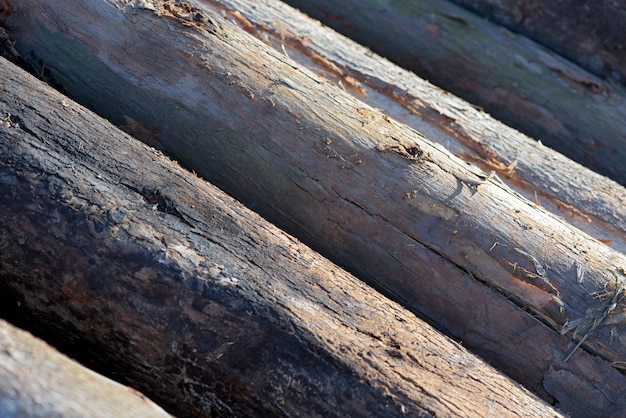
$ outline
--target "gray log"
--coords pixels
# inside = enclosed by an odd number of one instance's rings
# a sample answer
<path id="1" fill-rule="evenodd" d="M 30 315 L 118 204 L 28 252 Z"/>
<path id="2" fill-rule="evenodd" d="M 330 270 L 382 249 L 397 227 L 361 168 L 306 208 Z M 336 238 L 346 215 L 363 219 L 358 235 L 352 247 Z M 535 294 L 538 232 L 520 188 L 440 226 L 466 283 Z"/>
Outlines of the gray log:
<path id="1" fill-rule="evenodd" d="M 426 0 L 417 2 L 412 0 L 382 1 L 286 0 L 291 4 L 403 67 L 412 70 L 422 77 L 484 109 L 507 124 L 550 146 L 567 156 L 626 185 L 626 98 L 623 89 L 575 65 L 556 54 L 522 36 L 517 35 L 446 0 Z M 576 45 L 576 37 L 564 35 L 568 42 Z M 619 15 L 615 15 L 615 25 L 622 25 Z M 581 37 L 578 24 L 573 28 Z M 564 9 L 572 2 L 562 2 Z M 557 25 L 551 24 L 555 31 L 559 32 Z M 543 8 L 550 8 L 548 4 L 542 3 Z"/>
<path id="2" fill-rule="evenodd" d="M 289 56 L 300 64 L 338 84 L 372 107 L 382 109 L 389 116 L 426 135 L 428 139 L 442 145 L 455 154 L 487 171 L 494 170 L 515 191 L 538 203 L 590 235 L 599 238 L 618 251 L 626 252 L 626 193 L 623 187 L 562 155 L 496 120 L 479 109 L 384 59 L 351 40 L 340 35 L 280 1 L 270 0 L 221 0 L 225 12 L 258 38 L 288 52 Z"/>
<path id="3" fill-rule="evenodd" d="M 113 418 L 128 416 L 137 417 L 170 417 L 167 413 L 134 389 L 122 385 L 95 373 L 63 355 L 40 340 L 0 319 L 0 416 L 5 418 L 42 417 L 76 417 Z"/>

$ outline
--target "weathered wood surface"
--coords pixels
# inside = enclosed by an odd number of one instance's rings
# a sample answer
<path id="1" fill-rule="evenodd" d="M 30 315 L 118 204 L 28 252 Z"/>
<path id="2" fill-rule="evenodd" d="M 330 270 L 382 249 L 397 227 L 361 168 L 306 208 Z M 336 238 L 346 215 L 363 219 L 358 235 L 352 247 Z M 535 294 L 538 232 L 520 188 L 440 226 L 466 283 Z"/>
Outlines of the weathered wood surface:
<path id="1" fill-rule="evenodd" d="M 348 87 L 361 100 L 376 108 L 383 108 L 386 113 L 419 131 L 428 133 L 430 139 L 442 144 L 455 153 L 487 170 L 496 170 L 514 190 L 537 202 L 589 234 L 600 239 L 622 252 L 626 252 L 626 196 L 622 187 L 587 169 L 501 123 L 465 102 L 375 55 L 368 50 L 320 25 L 280 1 L 225 0 L 221 2 L 227 14 L 249 32 L 279 48 L 287 46 L 290 56 L 316 72 L 323 73 Z M 125 129 L 153 145 L 158 133 L 156 129 L 146 129 L 138 122 L 123 117 Z M 30 60 L 43 73 L 47 72 L 45 61 Z M 32 56 L 32 50 L 25 48 L 27 54 Z"/>
<path id="2" fill-rule="evenodd" d="M 623 187 L 588 169 L 498 121 L 478 109 L 372 53 L 367 49 L 321 25 L 284 3 L 273 0 L 222 0 L 221 4 L 227 7 L 228 13 L 249 32 L 280 49 L 285 47 L 290 57 L 316 73 L 322 73 L 346 88 L 361 100 L 415 129 L 468 161 L 475 163 L 487 170 L 494 170 L 507 181 L 508 185 L 531 200 L 536 201 L 592 236 L 600 238 L 619 251 L 626 252 L 626 194 Z"/>
<path id="3" fill-rule="evenodd" d="M 626 103 L 624 90 L 588 72 L 522 36 L 513 33 L 445 0 L 411 1 L 382 1 L 286 0 L 291 4 L 402 66 L 414 71 L 420 76 L 481 107 L 499 119 L 552 147 L 578 162 L 612 178 L 622 184 L 626 184 Z"/>
<path id="4" fill-rule="evenodd" d="M 0 274 L 3 299 L 16 298 L 20 311 L 43 324 L 58 341 L 65 339 L 78 348 L 87 345 L 96 357 L 115 365 L 113 372 L 181 416 L 400 416 L 561 416 L 555 410 L 411 314 L 211 186 L 3 60 L 0 66 L 0 244 Z"/>
<path id="5" fill-rule="evenodd" d="M 623 26 L 626 19 L 626 9 L 623 3 L 609 0 L 596 0 L 592 2 L 550 0 L 546 1 L 532 0 L 517 1 L 513 0 L 452 0 L 453 2 L 464 6 L 518 33 L 522 34 L 555 51 L 593 73 L 605 79 L 610 79 L 622 84 L 626 84 L 626 34 Z"/>
<path id="6" fill-rule="evenodd" d="M 408 307 L 423 314 L 538 393 L 568 411 L 584 414 L 621 414 L 624 410 L 624 377 L 614 368 L 626 359 L 621 286 L 609 284 L 614 275 L 621 279 L 625 263 L 624 257 L 511 191 L 494 177 L 490 179 L 414 131 L 364 104 L 229 24 L 203 3 L 190 10 L 175 2 L 38 2 L 22 1 L 7 22 L 20 46 L 46 64 L 46 69 L 68 92 L 115 122 L 126 123 L 128 115 L 165 148 L 197 172 L 369 281 L 401 298 Z M 567 321 L 593 317 L 590 310 L 611 308 L 611 322 L 598 316 L 594 330 L 581 321 L 575 340 L 584 339 L 584 344 L 564 363 L 573 346 L 559 333 Z M 593 295 L 614 289 L 617 296 L 615 307 L 610 293 L 599 299 Z"/>
<path id="7" fill-rule="evenodd" d="M 0 416 L 5 418 L 34 417 L 94 417 L 111 418 L 127 416 L 138 417 L 170 417 L 167 413 L 134 389 L 122 385 L 95 373 L 63 355 L 42 341 L 0 319 Z"/>

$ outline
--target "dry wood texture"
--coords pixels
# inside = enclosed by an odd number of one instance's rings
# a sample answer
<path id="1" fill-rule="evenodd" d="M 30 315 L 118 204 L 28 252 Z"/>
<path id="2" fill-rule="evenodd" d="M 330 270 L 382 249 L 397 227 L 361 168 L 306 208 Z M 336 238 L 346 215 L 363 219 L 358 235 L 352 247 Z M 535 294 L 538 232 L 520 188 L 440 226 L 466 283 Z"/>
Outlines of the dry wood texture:
<path id="1" fill-rule="evenodd" d="M 181 416 L 484 416 L 561 416 L 558 412 L 409 313 L 198 178 L 3 60 L 0 66 L 0 226 L 0 284 L 5 300 L 8 293 L 19 302 L 19 310 L 45 326 L 53 335 L 78 349 L 90 346 L 91 356 L 112 363 L 114 372 Z"/>
<path id="2" fill-rule="evenodd" d="M 571 158 L 626 185 L 626 99 L 623 90 L 588 72 L 533 42 L 485 20 L 459 6 L 444 0 L 429 0 L 416 2 L 411 0 L 381 1 L 288 0 L 287 2 L 406 68 L 485 109 L 499 119 L 556 149 Z M 577 37 L 564 35 L 568 42 L 575 44 Z M 621 25 L 622 21 L 616 16 L 615 24 Z M 544 3 L 544 8 L 550 8 L 552 2 Z M 562 7 L 569 7 L 570 2 L 562 2 Z M 548 25 L 558 32 L 557 25 Z"/>
<path id="3" fill-rule="evenodd" d="M 5 418 L 14 417 L 85 417 L 112 418 L 125 416 L 140 417 L 166 417 L 170 416 L 140 393 L 103 377 L 69 359 L 33 336 L 12 326 L 4 321 L 0 321 L 0 416 Z"/>
<path id="4" fill-rule="evenodd" d="M 623 276 L 626 258 L 512 191 L 495 176 L 487 176 L 413 130 L 361 102 L 235 27 L 208 5 L 160 1 L 49 1 L 45 3 L 23 0 L 6 22 L 23 54 L 45 65 L 46 71 L 73 96 L 114 121 L 140 130 L 190 167 L 242 201 L 377 286 L 399 297 L 408 307 L 423 314 L 545 398 L 572 414 L 591 415 L 622 414 L 626 409 L 625 378 L 618 370 L 626 359 L 626 330 L 623 323 Z M 580 350 L 568 342 L 573 333 Z"/>
<path id="5" fill-rule="evenodd" d="M 222 0 L 221 4 L 228 8 L 227 13 L 249 32 L 280 50 L 286 48 L 290 57 L 316 73 L 321 73 L 346 88 L 361 100 L 419 131 L 427 134 L 428 138 L 444 146 L 467 161 L 476 163 L 487 171 L 494 170 L 516 191 L 544 206 L 592 236 L 600 238 L 622 253 L 626 252 L 626 194 L 623 187 L 588 169 L 498 121 L 478 109 L 372 53 L 367 49 L 321 25 L 280 1 Z"/>

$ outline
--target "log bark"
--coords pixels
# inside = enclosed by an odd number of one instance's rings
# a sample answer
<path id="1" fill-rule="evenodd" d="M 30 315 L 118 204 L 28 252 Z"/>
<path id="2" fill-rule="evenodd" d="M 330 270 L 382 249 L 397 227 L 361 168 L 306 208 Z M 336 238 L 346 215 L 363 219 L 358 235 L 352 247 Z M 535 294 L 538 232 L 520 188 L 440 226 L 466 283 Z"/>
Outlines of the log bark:
<path id="1" fill-rule="evenodd" d="M 623 187 L 570 160 L 549 148 L 537 145 L 536 141 L 505 125 L 476 108 L 372 53 L 367 49 L 319 24 L 284 3 L 277 1 L 224 0 L 220 3 L 227 8 L 226 13 L 238 21 L 247 31 L 278 49 L 287 48 L 290 57 L 316 73 L 323 73 L 330 80 L 346 88 L 360 100 L 375 108 L 384 109 L 385 113 L 420 132 L 427 133 L 429 139 L 444 146 L 452 152 L 488 171 L 493 170 L 506 180 L 508 186 L 529 199 L 542 204 L 546 208 L 592 236 L 600 238 L 617 251 L 626 252 L 626 198 Z"/>
<path id="2" fill-rule="evenodd" d="M 3 298 L 18 302 L 18 311 L 43 325 L 56 340 L 78 349 L 89 347 L 91 357 L 114 366 L 114 372 L 181 416 L 384 416 L 404 414 L 410 416 L 561 416 L 556 411 L 397 304 L 392 302 L 211 186 L 18 69 L 4 60 L 0 66 L 0 157 L 0 273 Z"/>
<path id="3" fill-rule="evenodd" d="M 626 252 L 626 199 L 623 188 L 543 146 L 498 121 L 467 103 L 450 95 L 408 72 L 374 55 L 368 50 L 320 25 L 283 3 L 271 0 L 257 2 L 246 0 L 225 0 L 220 3 L 222 13 L 239 22 L 240 26 L 265 42 L 274 44 L 279 50 L 287 47 L 292 58 L 312 71 L 325 74 L 329 79 L 348 87 L 361 100 L 376 108 L 383 108 L 387 114 L 421 132 L 428 133 L 430 139 L 445 146 L 459 156 L 478 165 L 487 171 L 494 170 L 507 179 L 510 187 L 528 198 L 537 202 L 582 230 L 622 252 Z M 125 115 L 119 119 L 124 129 L 146 142 L 158 146 L 158 128 L 153 126 L 147 129 L 144 122 L 137 121 Z M 47 60 L 30 60 L 40 74 L 50 73 Z M 33 58 L 32 42 L 21 39 L 25 54 Z M 81 95 L 82 84 L 74 93 Z"/>
<path id="4" fill-rule="evenodd" d="M 288 0 L 287 2 L 405 68 L 412 70 L 422 77 L 484 109 L 502 121 L 600 173 L 608 176 L 622 184 L 626 184 L 626 166 L 622 163 L 626 158 L 626 101 L 623 89 L 577 66 L 526 38 L 513 33 L 445 0 L 379 2 L 316 0 Z M 576 44 L 575 39 L 564 34 L 568 44 Z M 622 21 L 616 16 L 615 24 L 620 25 Z M 558 31 L 557 25 L 545 25 Z M 561 7 L 569 7 L 569 2 L 563 2 Z"/>
<path id="5" fill-rule="evenodd" d="M 604 79 L 609 79 L 624 85 L 626 84 L 626 36 L 623 30 L 623 23 L 626 19 L 626 9 L 616 2 L 603 0 L 596 1 L 591 5 L 584 2 L 539 1 L 527 0 L 522 2 L 506 0 L 453 0 L 453 2 L 468 8 L 497 23 L 526 36 L 547 47 Z"/>
<path id="6" fill-rule="evenodd" d="M 42 341 L 0 319 L 0 414 L 4 417 L 51 417 L 55 416 L 70 417 L 118 417 L 123 416 L 146 417 L 169 417 L 171 416 L 134 389 L 125 387 L 90 370 L 61 354 Z"/>
<path id="7" fill-rule="evenodd" d="M 488 177 L 408 127 L 357 100 L 226 22 L 209 5 L 168 2 L 38 2 L 22 1 L 8 21 L 20 45 L 41 61 L 68 92 L 115 122 L 124 124 L 127 115 L 181 161 L 269 218 L 377 286 L 394 295 L 538 393 L 573 414 L 620 414 L 625 410 L 624 377 L 615 369 L 624 363 L 622 280 L 625 257 L 513 192 L 496 177 Z M 583 345 L 577 351 L 560 332 L 564 330 Z"/>

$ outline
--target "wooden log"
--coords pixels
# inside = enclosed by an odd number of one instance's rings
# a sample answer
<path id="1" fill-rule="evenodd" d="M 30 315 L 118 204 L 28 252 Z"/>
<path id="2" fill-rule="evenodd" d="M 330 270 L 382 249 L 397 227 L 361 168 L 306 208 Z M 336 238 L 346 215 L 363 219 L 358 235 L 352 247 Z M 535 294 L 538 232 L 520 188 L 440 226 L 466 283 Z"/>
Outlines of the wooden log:
<path id="1" fill-rule="evenodd" d="M 279 49 L 287 48 L 289 56 L 312 71 L 325 74 L 327 78 L 345 87 L 359 99 L 375 108 L 383 109 L 386 114 L 423 133 L 465 160 L 476 164 L 487 171 L 494 170 L 507 181 L 507 185 L 530 200 L 541 203 L 546 208 L 592 236 L 600 238 L 617 251 L 626 252 L 626 198 L 623 187 L 570 160 L 549 148 L 537 145 L 536 141 L 505 125 L 467 103 L 381 58 L 365 48 L 321 25 L 281 1 L 222 0 L 221 4 L 227 8 L 223 13 L 233 17 L 246 30 Z"/>
<path id="2" fill-rule="evenodd" d="M 623 90 L 577 66 L 524 37 L 515 34 L 445 0 L 377 2 L 318 0 L 288 0 L 287 3 L 299 8 L 344 34 L 439 86 L 481 107 L 502 121 L 600 173 L 609 176 L 624 185 L 626 181 L 626 103 Z M 567 2 L 561 7 L 570 7 Z"/>
<path id="3" fill-rule="evenodd" d="M 545 398 L 571 413 L 618 414 L 625 410 L 624 378 L 617 369 L 626 358 L 623 337 L 621 287 L 624 257 L 502 185 L 496 176 L 487 176 L 405 126 L 358 101 L 230 24 L 206 4 L 163 2 L 92 2 L 21 2 L 7 22 L 15 35 L 16 42 L 41 60 L 68 92 L 120 124 L 128 115 L 150 132 L 167 150 L 230 193 L 368 280 L 399 298 L 410 308 L 423 314 Z M 560 333 L 564 330 L 582 344 L 579 349 Z M 593 297 L 608 290 L 615 293 Z"/>
<path id="4" fill-rule="evenodd" d="M 99 375 L 61 354 L 42 341 L 0 319 L 0 414 L 4 417 L 50 417 L 54 416 L 73 417 L 118 417 L 123 416 L 146 417 L 171 417 L 166 412 L 137 391 Z"/>
<path id="5" fill-rule="evenodd" d="M 522 2 L 506 0 L 451 0 L 487 18 L 516 32 L 524 35 L 547 47 L 604 79 L 609 79 L 626 86 L 626 39 L 623 29 L 623 23 L 626 19 L 626 9 L 616 2 L 604 0 L 595 1 L 592 6 L 583 2 L 540 1 L 526 0 Z"/>
<path id="6" fill-rule="evenodd" d="M 221 2 L 221 12 L 233 17 L 244 28 L 266 42 L 272 42 L 279 48 L 290 48 L 289 55 L 313 71 L 323 73 L 359 93 L 358 98 L 376 108 L 384 108 L 386 113 L 419 131 L 429 132 L 429 138 L 444 145 L 455 153 L 487 170 L 494 170 L 509 180 L 508 185 L 531 200 L 539 202 L 549 210 L 565 218 L 574 225 L 622 252 L 626 251 L 626 199 L 622 187 L 586 169 L 548 148 L 537 146 L 536 142 L 492 118 L 481 111 L 382 59 L 359 45 L 317 24 L 283 3 L 271 0 L 259 2 L 247 0 L 226 0 Z M 158 128 L 146 129 L 142 122 L 123 116 L 123 126 L 130 133 L 155 146 Z M 38 71 L 43 74 L 47 71 L 45 65 Z M 44 62 L 32 62 L 36 67 Z"/>
<path id="7" fill-rule="evenodd" d="M 48 328 L 52 337 L 76 347 L 91 346 L 91 355 L 113 365 L 113 371 L 181 416 L 393 416 L 488 416 L 561 416 L 561 414 L 411 314 L 203 181 L 3 60 L 0 66 L 0 197 L 0 282 L 2 298 L 20 302 L 17 310 Z"/>

